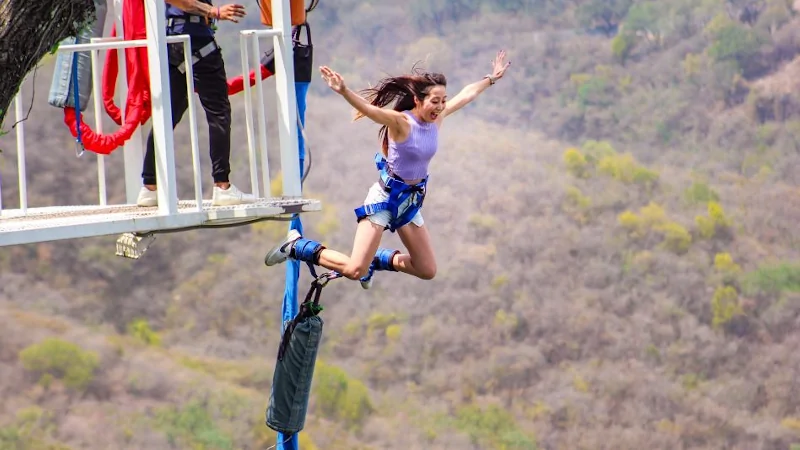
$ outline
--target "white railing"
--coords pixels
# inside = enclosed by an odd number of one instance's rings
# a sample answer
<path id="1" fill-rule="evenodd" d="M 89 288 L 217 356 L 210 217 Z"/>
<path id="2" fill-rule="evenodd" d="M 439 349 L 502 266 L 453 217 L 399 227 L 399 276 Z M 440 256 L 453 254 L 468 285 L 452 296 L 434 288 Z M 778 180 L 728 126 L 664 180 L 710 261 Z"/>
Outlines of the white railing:
<path id="1" fill-rule="evenodd" d="M 267 153 L 267 141 L 266 116 L 261 79 L 260 60 L 260 49 L 258 37 L 275 37 L 280 36 L 280 31 L 274 30 L 242 30 L 240 34 L 240 45 L 242 74 L 250 74 L 250 55 L 254 61 L 254 72 L 258 111 L 258 141 L 262 164 L 262 183 L 265 194 L 270 192 L 270 180 Z M 258 196 L 258 186 L 255 160 L 257 155 L 254 143 L 252 93 L 249 81 L 249 75 L 245 75 L 244 91 L 245 99 L 246 132 L 247 136 L 250 160 L 250 169 L 251 183 L 254 195 Z M 246 52 L 249 45 L 251 49 L 251 53 Z"/>
<path id="2" fill-rule="evenodd" d="M 99 87 L 101 83 L 100 70 L 99 50 L 93 49 L 91 53 L 92 82 L 93 90 L 92 94 L 93 98 L 93 106 L 95 113 L 95 131 L 99 134 L 103 134 L 102 117 L 98 112 L 101 111 L 102 106 Z M 105 167 L 105 159 L 104 155 L 97 154 L 98 183 L 99 187 L 99 201 L 100 205 L 107 205 L 107 197 Z M 104 38 L 92 38 L 90 43 L 96 43 L 103 42 Z M 107 38 L 110 39 L 121 40 L 118 38 Z"/>
<path id="3" fill-rule="evenodd" d="M 17 130 L 16 134 L 17 140 L 17 157 L 19 185 L 20 207 L 23 213 L 27 213 L 27 183 L 25 157 L 24 134 L 24 123 L 23 110 L 20 95 L 18 92 L 15 101 L 15 111 L 17 123 Z"/>
<path id="4" fill-rule="evenodd" d="M 155 0 L 146 0 L 148 39 L 126 41 L 119 37 L 92 38 L 90 43 L 63 45 L 58 48 L 58 52 L 67 53 L 82 51 L 91 51 L 92 89 L 96 133 L 103 133 L 102 119 L 100 50 L 130 48 L 147 46 L 150 63 L 152 114 L 156 153 L 156 168 L 159 199 L 159 215 L 177 214 L 175 163 L 170 117 L 169 84 L 164 70 L 153 70 L 166 64 L 165 50 L 158 47 L 159 43 L 182 43 L 184 50 L 185 73 L 190 100 L 188 105 L 195 201 L 198 212 L 203 210 L 202 176 L 199 151 L 191 48 L 188 35 L 165 36 L 164 4 Z M 241 30 L 240 38 L 250 173 L 252 194 L 261 197 L 258 180 L 258 155 L 261 159 L 262 185 L 265 197 L 270 195 L 270 179 L 268 159 L 266 113 L 261 76 L 259 37 L 270 37 L 274 38 L 279 140 L 281 149 L 280 160 L 283 177 L 283 197 L 301 197 L 301 185 L 298 153 L 297 118 L 291 36 L 291 30 L 282 30 L 281 24 L 290 24 L 288 0 L 273 0 L 273 29 Z M 20 210 L 23 215 L 27 214 L 27 180 L 25 164 L 25 142 L 21 92 L 15 98 L 17 121 L 16 127 Z M 97 154 L 98 191 L 99 205 L 107 205 L 105 155 Z M 250 79 L 250 55 L 255 60 L 254 71 L 258 113 L 257 124 L 259 156 L 256 151 Z M 138 175 L 142 161 L 136 161 L 134 165 L 126 158 L 125 165 L 127 197 L 129 204 L 132 197 L 130 180 Z M 120 64 L 120 77 L 125 78 L 124 64 Z M 252 50 L 248 54 L 248 43 Z"/>

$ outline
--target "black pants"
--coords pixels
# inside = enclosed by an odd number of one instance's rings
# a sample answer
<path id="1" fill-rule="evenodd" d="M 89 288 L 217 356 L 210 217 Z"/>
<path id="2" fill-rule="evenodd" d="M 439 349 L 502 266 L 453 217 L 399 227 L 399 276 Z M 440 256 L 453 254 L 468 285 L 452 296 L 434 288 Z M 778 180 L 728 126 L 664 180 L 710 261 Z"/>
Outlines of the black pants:
<path id="1" fill-rule="evenodd" d="M 229 181 L 230 163 L 231 108 L 227 91 L 227 77 L 221 52 L 218 48 L 193 65 L 195 89 L 205 110 L 209 129 L 209 148 L 214 183 Z M 171 92 L 172 124 L 173 130 L 180 121 L 188 106 L 186 75 L 170 63 L 169 68 L 169 80 Z M 147 138 L 147 147 L 142 172 L 143 184 L 156 185 L 156 171 L 153 130 Z M 210 42 L 212 38 L 193 38 L 191 44 L 194 51 Z M 171 46 L 183 44 L 168 44 Z"/>

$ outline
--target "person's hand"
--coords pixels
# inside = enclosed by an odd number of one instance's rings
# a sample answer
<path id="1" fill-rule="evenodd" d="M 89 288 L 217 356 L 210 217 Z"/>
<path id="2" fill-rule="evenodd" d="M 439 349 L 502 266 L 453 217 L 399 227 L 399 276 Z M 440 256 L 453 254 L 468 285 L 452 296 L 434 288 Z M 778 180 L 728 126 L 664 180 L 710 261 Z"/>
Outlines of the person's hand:
<path id="1" fill-rule="evenodd" d="M 506 54 L 505 50 L 501 50 L 497 55 L 495 59 L 491 62 L 493 66 L 492 72 L 492 76 L 495 80 L 502 78 L 507 68 L 510 66 L 511 62 L 509 61 L 504 63 L 504 59 Z"/>
<path id="2" fill-rule="evenodd" d="M 340 94 L 342 94 L 346 89 L 344 81 L 341 75 L 326 66 L 321 66 L 320 71 L 323 79 L 328 85 L 331 89 Z"/>
<path id="3" fill-rule="evenodd" d="M 219 20 L 227 20 L 238 24 L 238 19 L 245 16 L 246 14 L 244 6 L 239 4 L 226 4 L 214 9 L 219 9 L 213 13 L 217 13 Z"/>

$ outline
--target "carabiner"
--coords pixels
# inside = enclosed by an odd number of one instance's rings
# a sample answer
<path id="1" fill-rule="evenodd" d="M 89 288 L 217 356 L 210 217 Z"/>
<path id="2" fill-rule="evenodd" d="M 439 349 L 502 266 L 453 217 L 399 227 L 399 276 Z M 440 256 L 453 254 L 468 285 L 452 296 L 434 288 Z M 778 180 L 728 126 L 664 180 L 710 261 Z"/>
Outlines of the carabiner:
<path id="1" fill-rule="evenodd" d="M 76 139 L 75 144 L 76 157 L 80 158 L 84 153 L 85 151 L 85 146 L 80 141 Z"/>
<path id="2" fill-rule="evenodd" d="M 342 275 L 335 271 L 331 271 L 322 274 L 315 279 L 314 283 L 321 288 L 325 287 L 330 281 L 341 277 Z"/>

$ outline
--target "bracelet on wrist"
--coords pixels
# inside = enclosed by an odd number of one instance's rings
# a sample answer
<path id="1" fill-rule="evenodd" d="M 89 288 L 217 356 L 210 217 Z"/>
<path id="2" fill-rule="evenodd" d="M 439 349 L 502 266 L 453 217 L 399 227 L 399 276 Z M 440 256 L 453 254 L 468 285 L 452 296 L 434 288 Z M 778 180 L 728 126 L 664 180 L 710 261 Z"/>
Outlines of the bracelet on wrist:
<path id="1" fill-rule="evenodd" d="M 484 76 L 484 79 L 488 79 L 490 83 L 490 85 L 494 85 L 496 82 L 497 78 L 492 76 L 488 74 Z"/>

